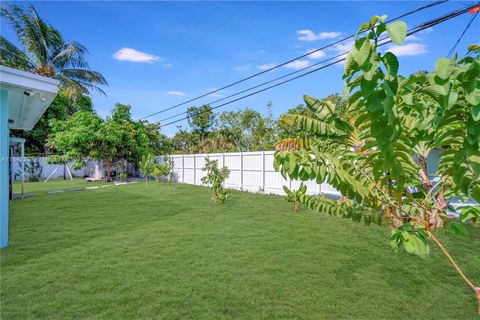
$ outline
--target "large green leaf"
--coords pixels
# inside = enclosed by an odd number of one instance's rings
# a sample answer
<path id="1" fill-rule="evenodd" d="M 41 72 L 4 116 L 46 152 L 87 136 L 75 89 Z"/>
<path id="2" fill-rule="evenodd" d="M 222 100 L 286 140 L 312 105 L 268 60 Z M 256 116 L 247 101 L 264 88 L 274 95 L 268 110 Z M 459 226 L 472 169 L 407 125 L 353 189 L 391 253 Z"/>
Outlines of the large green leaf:
<path id="1" fill-rule="evenodd" d="M 435 66 L 437 72 L 437 76 L 445 80 L 449 78 L 454 69 L 454 62 L 449 59 L 445 58 L 441 58 L 436 61 Z"/>
<path id="2" fill-rule="evenodd" d="M 429 247 L 427 243 L 416 234 L 407 232 L 403 232 L 402 234 L 405 240 L 403 242 L 404 247 L 407 252 L 413 254 L 420 256 L 424 256 L 428 255 L 429 251 Z"/>
<path id="3" fill-rule="evenodd" d="M 404 42 L 407 32 L 407 26 L 405 22 L 401 21 L 396 21 L 392 23 L 391 23 L 386 26 L 387 32 L 392 41 L 398 45 L 400 45 Z"/>
<path id="4" fill-rule="evenodd" d="M 368 38 L 364 38 L 357 43 L 356 42 L 355 49 L 357 50 L 352 50 L 353 57 L 356 63 L 361 66 L 366 62 L 369 56 L 371 50 L 371 46 L 370 42 Z M 361 47 L 357 47 L 358 44 Z"/>
<path id="5" fill-rule="evenodd" d="M 318 119 L 322 120 L 326 120 L 327 119 L 333 115 L 335 111 L 335 104 L 329 101 L 320 100 L 307 95 L 304 95 L 304 100 L 307 105 L 308 108 L 313 111 L 318 118 Z"/>
<path id="6" fill-rule="evenodd" d="M 384 56 L 383 57 L 383 62 L 387 68 L 388 74 L 391 77 L 396 77 L 398 72 L 399 67 L 399 63 L 397 58 L 394 54 L 390 52 L 386 52 Z"/>

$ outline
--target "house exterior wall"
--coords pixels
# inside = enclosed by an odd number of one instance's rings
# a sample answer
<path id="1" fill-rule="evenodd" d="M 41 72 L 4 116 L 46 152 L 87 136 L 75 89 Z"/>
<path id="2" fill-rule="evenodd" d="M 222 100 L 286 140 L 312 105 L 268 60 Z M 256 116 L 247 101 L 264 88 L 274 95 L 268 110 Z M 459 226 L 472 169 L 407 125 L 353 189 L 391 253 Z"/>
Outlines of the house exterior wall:
<path id="1" fill-rule="evenodd" d="M 8 183 L 9 171 L 9 125 L 8 121 L 9 117 L 8 95 L 8 91 L 4 89 L 0 89 L 0 248 L 6 247 L 8 243 L 9 208 L 9 181 Z"/>

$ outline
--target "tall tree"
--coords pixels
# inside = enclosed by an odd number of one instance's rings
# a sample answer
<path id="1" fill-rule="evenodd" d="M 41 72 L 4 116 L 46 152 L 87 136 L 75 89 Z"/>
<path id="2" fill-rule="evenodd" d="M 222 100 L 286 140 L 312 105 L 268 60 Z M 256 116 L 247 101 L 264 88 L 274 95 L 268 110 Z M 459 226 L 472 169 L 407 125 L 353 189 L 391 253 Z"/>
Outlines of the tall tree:
<path id="1" fill-rule="evenodd" d="M 207 137 L 215 122 L 215 116 L 210 105 L 204 105 L 200 107 L 191 106 L 187 109 L 187 113 L 188 121 L 193 133 L 198 134 L 202 140 Z"/>
<path id="2" fill-rule="evenodd" d="M 60 153 L 64 154 L 67 159 L 75 162 L 76 167 L 81 167 L 89 159 L 102 160 L 108 176 L 115 162 L 126 161 L 138 164 L 143 155 L 154 153 L 160 141 L 153 141 L 161 136 L 152 133 L 152 129 L 145 121 L 135 121 L 131 120 L 130 105 L 116 104 L 111 115 L 104 120 L 92 112 L 88 111 L 79 111 L 65 121 L 52 120 L 52 133 L 49 138 L 49 147 Z"/>
<path id="3" fill-rule="evenodd" d="M 14 4 L 5 4 L 0 9 L 1 16 L 7 20 L 16 32 L 18 40 L 23 47 L 22 51 L 11 42 L 0 35 L 0 64 L 11 67 L 32 72 L 44 76 L 58 79 L 69 97 L 78 98 L 85 94 L 89 94 L 93 90 L 104 93 L 100 86 L 107 85 L 107 81 L 99 72 L 90 70 L 85 56 L 88 52 L 84 46 L 75 41 L 65 41 L 60 32 L 41 18 L 33 5 L 29 5 L 27 10 Z"/>
<path id="4" fill-rule="evenodd" d="M 272 150 L 277 137 L 276 137 L 273 119 L 271 115 L 264 117 L 257 111 L 249 108 L 243 110 L 229 111 L 222 112 L 219 116 L 218 128 L 222 135 L 226 137 L 235 144 L 237 151 L 245 151 Z"/>

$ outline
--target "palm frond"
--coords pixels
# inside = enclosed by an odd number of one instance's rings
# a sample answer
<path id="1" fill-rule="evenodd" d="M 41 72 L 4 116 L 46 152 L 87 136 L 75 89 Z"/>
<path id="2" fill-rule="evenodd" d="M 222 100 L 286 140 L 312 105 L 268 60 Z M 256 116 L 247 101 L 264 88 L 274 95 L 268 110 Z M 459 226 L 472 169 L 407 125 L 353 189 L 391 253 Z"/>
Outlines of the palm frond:
<path id="1" fill-rule="evenodd" d="M 18 40 L 24 46 L 24 54 L 8 41 L 2 38 L 0 45 L 2 63 L 26 69 L 45 76 L 58 78 L 61 82 L 62 87 L 73 95 L 80 94 L 87 94 L 92 90 L 105 94 L 100 86 L 107 85 L 105 78 L 98 72 L 90 70 L 84 56 L 89 52 L 84 46 L 75 41 L 65 42 L 60 32 L 41 18 L 32 4 L 26 9 L 13 4 L 1 7 L 0 13 L 12 26 L 17 34 Z"/>
<path id="2" fill-rule="evenodd" d="M 8 40 L 2 36 L 0 36 L 0 64 L 6 66 L 27 71 L 31 69 L 32 66 L 28 58 L 24 53 Z"/>
<path id="3" fill-rule="evenodd" d="M 20 17 L 24 14 L 24 12 L 22 8 L 14 4 L 3 4 L 3 5 L 0 9 L 0 15 L 8 21 L 18 35 L 22 34 L 24 30 L 24 28 L 21 22 L 22 21 Z"/>
<path id="4" fill-rule="evenodd" d="M 62 69 L 58 75 L 57 73 L 57 77 L 61 82 L 65 82 L 65 84 L 70 84 L 75 83 L 74 87 L 78 87 L 81 86 L 82 88 L 81 92 L 86 93 L 90 90 L 94 90 L 100 93 L 105 95 L 105 93 L 98 85 L 108 85 L 108 84 L 104 77 L 98 72 L 90 70 L 78 69 Z"/>
<path id="5" fill-rule="evenodd" d="M 60 70 L 67 67 L 86 69 L 90 68 L 84 57 L 84 55 L 88 53 L 88 51 L 84 46 L 79 43 L 75 41 L 70 42 L 62 43 L 62 45 L 57 47 L 52 50 L 50 58 L 51 63 L 54 65 L 55 69 Z"/>

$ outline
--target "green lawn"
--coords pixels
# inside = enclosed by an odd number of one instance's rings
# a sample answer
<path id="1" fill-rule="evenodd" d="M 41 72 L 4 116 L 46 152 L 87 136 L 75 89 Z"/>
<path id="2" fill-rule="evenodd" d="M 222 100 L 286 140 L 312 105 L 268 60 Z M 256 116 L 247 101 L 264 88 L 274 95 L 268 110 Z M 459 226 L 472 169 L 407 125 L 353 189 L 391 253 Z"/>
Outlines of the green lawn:
<path id="1" fill-rule="evenodd" d="M 169 193 L 165 185 L 152 182 L 147 187 L 142 183 L 81 191 L 47 194 L 47 189 L 54 190 L 86 183 L 55 181 L 50 184 L 28 184 L 26 191 L 35 194 L 30 198 L 11 202 L 10 247 L 1 251 L 1 319 L 8 319 L 320 319 L 478 319 L 473 295 L 435 247 L 429 257 L 423 259 L 401 252 L 395 253 L 388 244 L 388 229 L 376 226 L 366 226 L 345 220 L 304 211 L 297 215 L 281 197 L 234 192 L 230 201 L 223 206 L 210 203 L 209 189 L 176 184 Z M 480 230 L 475 229 L 467 240 L 440 236 L 445 245 L 476 284 L 480 283 Z"/>

